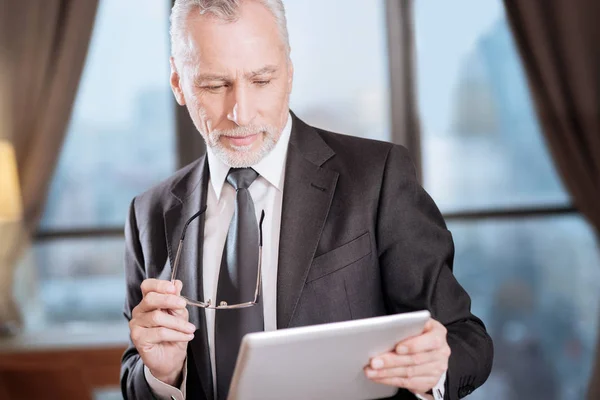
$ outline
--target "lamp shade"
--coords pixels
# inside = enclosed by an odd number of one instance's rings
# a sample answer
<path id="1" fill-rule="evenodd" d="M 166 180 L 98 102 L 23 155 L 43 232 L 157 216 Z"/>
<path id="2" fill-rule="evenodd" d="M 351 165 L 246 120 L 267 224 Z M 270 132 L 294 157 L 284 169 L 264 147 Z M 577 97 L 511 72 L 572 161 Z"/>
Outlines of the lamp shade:
<path id="1" fill-rule="evenodd" d="M 22 206 L 17 169 L 16 158 L 13 146 L 6 140 L 0 139 L 0 222 L 15 221 L 22 219 Z"/>

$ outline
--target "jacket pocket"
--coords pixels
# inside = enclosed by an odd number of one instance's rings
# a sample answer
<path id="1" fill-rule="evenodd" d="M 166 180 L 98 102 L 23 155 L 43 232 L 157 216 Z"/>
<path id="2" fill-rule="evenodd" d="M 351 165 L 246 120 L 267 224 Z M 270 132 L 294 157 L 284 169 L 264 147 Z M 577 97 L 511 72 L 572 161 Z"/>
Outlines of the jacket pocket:
<path id="1" fill-rule="evenodd" d="M 371 245 L 369 231 L 347 243 L 317 257 L 313 261 L 307 279 L 307 283 L 318 279 L 344 268 L 365 257 L 371 253 Z"/>

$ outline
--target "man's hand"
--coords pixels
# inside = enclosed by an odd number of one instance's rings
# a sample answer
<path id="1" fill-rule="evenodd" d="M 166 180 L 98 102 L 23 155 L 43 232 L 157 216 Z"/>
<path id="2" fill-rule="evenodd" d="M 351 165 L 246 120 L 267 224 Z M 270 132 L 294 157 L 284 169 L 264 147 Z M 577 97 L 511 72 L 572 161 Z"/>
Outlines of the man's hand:
<path id="1" fill-rule="evenodd" d="M 152 279 L 145 279 L 141 285 L 143 300 L 132 310 L 132 318 L 129 323 L 131 339 L 144 363 L 149 369 L 153 376 L 165 383 L 174 386 L 178 384 L 187 352 L 187 343 L 194 338 L 195 326 L 188 322 L 188 314 L 185 300 L 179 296 L 182 286 L 182 282 L 176 280 L 174 284 L 169 281 Z"/>
<path id="2" fill-rule="evenodd" d="M 373 381 L 379 383 L 407 389 L 416 394 L 422 395 L 434 387 L 447 370 L 450 352 L 446 337 L 447 331 L 443 325 L 434 319 L 429 319 L 422 334 L 405 340 L 397 344 L 395 350 L 373 358 L 370 363 L 365 369 L 366 376 Z"/>

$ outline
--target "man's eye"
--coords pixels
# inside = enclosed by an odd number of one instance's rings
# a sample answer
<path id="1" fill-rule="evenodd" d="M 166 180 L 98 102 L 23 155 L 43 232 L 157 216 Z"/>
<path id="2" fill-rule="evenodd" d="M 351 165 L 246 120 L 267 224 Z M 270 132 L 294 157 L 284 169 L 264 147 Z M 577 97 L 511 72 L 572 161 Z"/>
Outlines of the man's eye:
<path id="1" fill-rule="evenodd" d="M 269 80 L 261 80 L 259 81 L 255 81 L 255 84 L 259 86 L 265 86 L 269 84 L 270 84 L 271 81 Z"/>
<path id="2" fill-rule="evenodd" d="M 204 86 L 201 88 L 212 91 L 217 91 L 221 89 L 226 87 L 226 85 L 213 85 L 211 86 Z"/>

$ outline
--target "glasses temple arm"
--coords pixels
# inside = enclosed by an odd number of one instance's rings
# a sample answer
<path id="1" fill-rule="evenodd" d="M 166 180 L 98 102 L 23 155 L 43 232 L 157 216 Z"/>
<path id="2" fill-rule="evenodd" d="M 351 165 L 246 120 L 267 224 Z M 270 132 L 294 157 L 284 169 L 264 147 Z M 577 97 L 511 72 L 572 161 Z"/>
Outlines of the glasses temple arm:
<path id="1" fill-rule="evenodd" d="M 207 207 L 205 204 L 197 213 L 187 220 L 182 231 L 181 239 L 180 239 L 174 261 L 173 260 L 173 265 L 171 277 L 171 282 L 174 282 L 177 272 L 181 254 L 183 242 L 185 238 L 186 232 L 189 224 L 196 218 L 201 215 L 206 211 Z"/>

